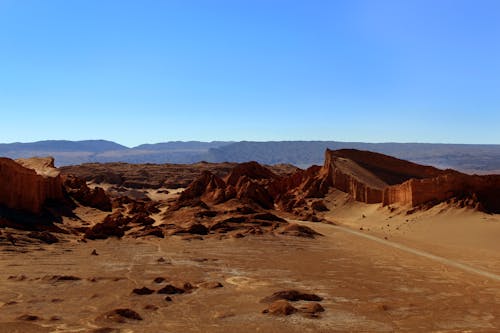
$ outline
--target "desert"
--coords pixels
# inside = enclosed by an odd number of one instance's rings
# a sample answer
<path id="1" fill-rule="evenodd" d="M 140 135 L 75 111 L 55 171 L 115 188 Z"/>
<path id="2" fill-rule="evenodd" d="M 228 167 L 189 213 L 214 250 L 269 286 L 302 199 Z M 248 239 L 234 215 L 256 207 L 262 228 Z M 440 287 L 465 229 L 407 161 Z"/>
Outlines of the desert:
<path id="1" fill-rule="evenodd" d="M 52 158 L 15 161 L 3 158 L 1 179 L 9 194 L 2 196 L 0 240 L 1 252 L 0 332 L 225 332 L 230 331 L 309 332 L 494 332 L 500 329 L 498 310 L 500 303 L 500 256 L 497 176 L 475 176 L 415 164 L 373 152 L 353 150 L 326 150 L 324 166 L 313 166 L 305 170 L 288 165 L 264 166 L 254 162 L 222 164 L 205 163 L 188 165 L 87 164 L 55 168 Z M 442 177 L 457 177 L 451 186 L 442 186 Z"/>
<path id="2" fill-rule="evenodd" d="M 0 0 L 0 333 L 500 333 L 500 1 L 490 0 L 145 0 Z"/>

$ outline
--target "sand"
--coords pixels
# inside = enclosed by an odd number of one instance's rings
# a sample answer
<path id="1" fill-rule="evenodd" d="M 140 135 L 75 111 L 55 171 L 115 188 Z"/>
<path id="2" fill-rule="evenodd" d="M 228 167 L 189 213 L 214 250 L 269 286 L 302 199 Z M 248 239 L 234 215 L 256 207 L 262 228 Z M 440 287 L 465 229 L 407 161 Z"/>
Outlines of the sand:
<path id="1" fill-rule="evenodd" d="M 373 205 L 352 201 L 346 194 L 339 191 L 332 191 L 325 203 L 331 209 L 323 216 L 329 221 L 358 230 L 362 228 L 364 233 L 369 233 L 380 238 L 384 238 L 441 256 L 468 264 L 500 275 L 500 216 L 476 211 L 469 208 L 458 208 L 445 203 L 435 206 L 427 210 L 417 211 L 408 215 L 409 207 L 383 207 L 377 204 Z"/>
<path id="2" fill-rule="evenodd" d="M 346 232 L 328 224 L 308 222 L 325 236 L 316 239 L 305 239 L 292 237 L 258 236 L 241 239 L 211 239 L 187 241 L 180 237 L 89 241 L 85 243 L 69 242 L 50 245 L 32 245 L 22 250 L 12 246 L 3 246 L 0 255 L 0 332 L 88 332 L 100 328 L 115 328 L 123 332 L 363 332 L 494 332 L 500 330 L 500 318 L 496 310 L 500 307 L 500 282 Z M 317 319 L 299 314 L 283 317 L 277 317 L 260 313 L 267 306 L 259 301 L 277 291 L 292 288 L 318 294 L 324 298 L 321 303 L 325 310 Z M 154 294 L 141 296 L 132 294 L 134 288 L 147 287 L 156 291 L 168 282 L 154 283 L 156 277 L 163 277 L 170 281 L 187 281 L 195 286 L 208 281 L 219 281 L 224 287 L 215 289 L 198 288 L 187 294 L 171 295 L 172 302 L 165 301 L 165 295 Z M 142 316 L 142 321 L 127 320 L 119 324 L 102 316 L 115 308 L 130 308 Z M 75 281 L 54 281 L 53 275 L 66 275 L 80 278 Z M 28 322 L 17 319 L 24 315 L 38 316 L 38 320 Z M 90 255 L 94 248 L 99 255 Z M 374 223 L 363 228 L 374 228 Z"/>

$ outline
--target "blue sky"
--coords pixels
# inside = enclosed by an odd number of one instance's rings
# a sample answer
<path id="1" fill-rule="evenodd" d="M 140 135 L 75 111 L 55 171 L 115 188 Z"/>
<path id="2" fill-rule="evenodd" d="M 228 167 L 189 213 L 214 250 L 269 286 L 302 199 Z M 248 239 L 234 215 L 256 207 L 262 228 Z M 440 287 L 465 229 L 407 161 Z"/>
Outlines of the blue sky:
<path id="1" fill-rule="evenodd" d="M 127 145 L 175 140 L 329 140 L 383 142 L 421 142 L 500 143 L 500 1 L 421 0 L 417 1 L 211 0 L 149 1 L 73 0 L 0 0 L 0 142 L 31 141 L 50 139 L 108 139 Z"/>

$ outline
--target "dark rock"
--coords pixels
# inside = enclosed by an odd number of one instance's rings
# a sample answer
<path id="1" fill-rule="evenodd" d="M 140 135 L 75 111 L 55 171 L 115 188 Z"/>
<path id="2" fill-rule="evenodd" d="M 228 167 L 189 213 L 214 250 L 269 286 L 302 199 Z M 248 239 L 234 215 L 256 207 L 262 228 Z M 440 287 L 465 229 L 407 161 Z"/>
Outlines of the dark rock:
<path id="1" fill-rule="evenodd" d="M 125 308 L 120 308 L 111 311 L 105 314 L 104 316 L 106 319 L 120 323 L 124 323 L 127 319 L 140 321 L 143 320 L 141 316 L 136 312 L 133 310 Z"/>
<path id="2" fill-rule="evenodd" d="M 106 216 L 103 222 L 97 224 L 90 228 L 86 230 L 85 234 L 85 238 L 94 240 L 97 239 L 105 239 L 109 237 L 117 237 L 119 238 L 124 236 L 125 232 L 128 228 L 127 226 L 130 222 L 130 218 L 125 217 L 122 213 L 118 212 Z"/>
<path id="3" fill-rule="evenodd" d="M 267 213 L 261 213 L 252 215 L 252 219 L 262 220 L 266 221 L 281 222 L 285 222 L 287 221 L 273 214 L 269 213 L 265 212 Z"/>
<path id="4" fill-rule="evenodd" d="M 35 315 L 25 314 L 18 317 L 17 318 L 18 320 L 29 321 L 36 321 L 41 319 L 41 318 Z"/>
<path id="5" fill-rule="evenodd" d="M 120 333 L 120 330 L 115 328 L 105 327 L 103 328 L 98 328 L 91 331 L 93 333 Z"/>
<path id="6" fill-rule="evenodd" d="M 272 295 L 265 298 L 260 301 L 266 303 L 273 302 L 277 300 L 300 301 L 300 300 L 307 301 L 316 301 L 314 302 L 322 301 L 322 297 L 315 294 L 304 293 L 296 290 L 282 290 L 284 291 L 279 291 L 272 294 Z"/>
<path id="7" fill-rule="evenodd" d="M 135 237 L 139 237 L 154 236 L 160 238 L 164 238 L 165 236 L 162 229 L 159 227 L 148 227 L 150 228 L 145 228 L 142 230 L 134 234 Z"/>
<path id="8" fill-rule="evenodd" d="M 240 206 L 242 207 L 237 207 L 236 210 L 238 213 L 246 215 L 251 214 L 257 213 L 256 212 L 256 210 L 249 206 Z"/>
<path id="9" fill-rule="evenodd" d="M 55 275 L 51 276 L 48 276 L 44 278 L 52 281 L 55 282 L 74 281 L 78 281 L 82 279 L 80 278 L 75 276 L 67 275 Z"/>
<path id="10" fill-rule="evenodd" d="M 156 292 L 159 294 L 181 294 L 185 293 L 185 290 L 174 286 L 170 284 L 167 285 Z"/>
<path id="11" fill-rule="evenodd" d="M 208 233 L 208 228 L 203 225 L 199 223 L 194 223 L 183 229 L 182 232 L 190 234 L 201 235 L 207 235 Z"/>
<path id="12" fill-rule="evenodd" d="M 311 208 L 316 211 L 322 212 L 330 210 L 326 207 L 326 206 L 324 202 L 321 200 L 316 200 L 311 203 Z"/>
<path id="13" fill-rule="evenodd" d="M 147 215 L 146 213 L 137 213 L 131 217 L 130 222 L 135 224 L 149 226 L 155 223 L 155 220 Z"/>
<path id="14" fill-rule="evenodd" d="M 141 287 L 143 288 L 137 288 L 133 289 L 132 293 L 139 295 L 149 295 L 154 293 L 154 290 L 150 289 L 146 287 Z"/>
<path id="15" fill-rule="evenodd" d="M 217 216 L 218 212 L 216 211 L 209 210 L 205 211 L 202 211 L 195 213 L 195 217 L 201 218 L 208 217 L 213 217 Z"/>
<path id="16" fill-rule="evenodd" d="M 220 222 L 229 223 L 240 223 L 248 221 L 248 217 L 246 216 L 234 216 L 227 218 Z"/>

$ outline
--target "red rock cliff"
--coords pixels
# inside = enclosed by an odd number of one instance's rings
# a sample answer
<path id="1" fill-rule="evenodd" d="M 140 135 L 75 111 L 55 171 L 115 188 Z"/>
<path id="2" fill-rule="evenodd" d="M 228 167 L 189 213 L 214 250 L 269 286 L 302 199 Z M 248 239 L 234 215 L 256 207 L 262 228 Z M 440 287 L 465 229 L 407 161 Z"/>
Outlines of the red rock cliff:
<path id="1" fill-rule="evenodd" d="M 367 203 L 378 203 L 382 201 L 383 189 L 389 185 L 381 179 L 372 171 L 362 166 L 358 163 L 359 157 L 355 160 L 352 155 L 352 150 L 345 150 L 335 151 L 327 150 L 325 154 L 325 163 L 320 173 L 329 180 L 333 187 L 350 194 L 355 200 Z"/>
<path id="2" fill-rule="evenodd" d="M 451 198 L 473 198 L 487 211 L 496 213 L 500 212 L 500 176 L 496 175 L 485 176 L 469 175 L 451 171 L 449 173 L 443 174 L 436 177 L 423 179 L 411 179 L 401 184 L 388 187 L 384 190 L 383 201 L 383 205 L 398 204 L 417 206 L 429 202 L 440 202 L 445 201 Z"/>
<path id="3" fill-rule="evenodd" d="M 47 200 L 51 199 L 58 200 L 63 199 L 63 187 L 59 172 L 54 166 L 54 162 L 53 158 L 40 158 L 24 159 L 16 161 L 6 158 L 0 158 L 0 205 L 13 209 L 21 210 L 37 214 L 41 213 L 43 207 Z"/>
<path id="4" fill-rule="evenodd" d="M 481 207 L 490 212 L 500 212 L 500 175 L 480 176 L 463 174 L 453 170 L 441 170 L 433 167 L 421 165 L 378 153 L 348 149 L 334 151 L 326 150 L 324 167 L 312 167 L 305 171 L 300 171 L 273 183 L 271 187 L 271 193 L 276 197 L 281 208 L 289 211 L 295 206 L 303 205 L 305 198 L 324 196 L 328 191 L 332 187 L 347 193 L 355 200 L 367 203 L 380 203 L 384 205 L 399 204 L 415 207 L 430 202 L 438 203 L 453 198 L 472 199 Z"/>

